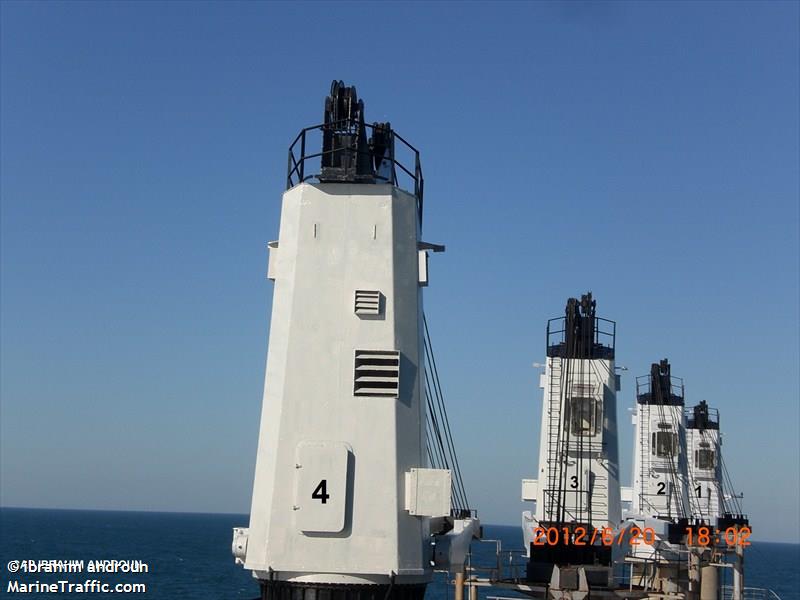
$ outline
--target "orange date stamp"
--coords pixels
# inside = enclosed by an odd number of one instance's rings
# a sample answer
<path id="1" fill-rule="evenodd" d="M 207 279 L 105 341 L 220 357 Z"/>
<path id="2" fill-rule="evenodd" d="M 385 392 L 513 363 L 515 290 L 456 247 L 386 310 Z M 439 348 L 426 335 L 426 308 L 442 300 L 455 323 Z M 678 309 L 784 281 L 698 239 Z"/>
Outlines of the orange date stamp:
<path id="1" fill-rule="evenodd" d="M 633 546 L 638 544 L 653 545 L 656 539 L 655 531 L 651 528 L 640 528 L 635 526 L 616 532 L 611 528 L 563 527 L 552 527 L 536 527 L 533 531 L 534 535 L 532 544 L 536 546 L 554 546 L 558 545 L 591 546 L 598 543 L 604 546 L 622 545 L 627 543 Z"/>

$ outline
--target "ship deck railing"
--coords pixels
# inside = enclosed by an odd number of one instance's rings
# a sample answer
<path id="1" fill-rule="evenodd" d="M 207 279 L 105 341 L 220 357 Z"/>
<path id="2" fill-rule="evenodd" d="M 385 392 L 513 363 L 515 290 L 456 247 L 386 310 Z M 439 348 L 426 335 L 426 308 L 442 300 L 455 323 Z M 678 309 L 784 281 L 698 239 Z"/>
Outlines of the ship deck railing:
<path id="1" fill-rule="evenodd" d="M 525 579 L 527 567 L 527 558 L 525 550 L 503 550 L 501 539 L 482 539 L 473 540 L 473 544 L 489 544 L 495 546 L 494 555 L 481 555 L 477 555 L 471 548 L 467 558 L 467 571 L 478 576 L 483 575 L 490 581 L 494 582 L 505 581 L 521 581 Z M 490 564 L 490 557 L 493 559 Z"/>
<path id="2" fill-rule="evenodd" d="M 780 596 L 770 589 L 753 587 L 744 587 L 742 597 L 743 600 L 781 600 Z M 734 588 L 730 585 L 723 585 L 721 588 L 721 600 L 732 600 L 734 597 Z"/>

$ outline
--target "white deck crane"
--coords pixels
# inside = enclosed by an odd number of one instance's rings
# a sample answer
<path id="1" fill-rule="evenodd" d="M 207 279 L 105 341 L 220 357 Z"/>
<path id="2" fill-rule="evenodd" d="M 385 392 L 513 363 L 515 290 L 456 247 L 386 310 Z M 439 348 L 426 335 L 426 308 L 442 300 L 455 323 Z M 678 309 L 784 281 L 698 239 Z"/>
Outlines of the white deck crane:
<path id="1" fill-rule="evenodd" d="M 620 549 L 602 544 L 595 531 L 610 530 L 617 534 L 621 518 L 617 433 L 616 394 L 619 388 L 619 379 L 615 372 L 615 323 L 596 316 L 596 302 L 589 293 L 567 301 L 565 316 L 548 321 L 546 366 L 539 385 L 544 389 L 542 412 L 538 478 L 522 480 L 522 500 L 535 502 L 535 510 L 523 512 L 523 533 L 528 557 L 527 580 L 533 582 L 545 582 L 567 588 L 567 577 L 576 580 L 573 587 L 578 588 L 582 576 L 590 587 L 609 587 L 612 583 L 612 555 Z"/>
<path id="2" fill-rule="evenodd" d="M 421 240 L 423 181 L 418 152 L 393 131 L 389 123 L 364 124 L 364 107 L 353 88 L 335 80 L 325 106 L 324 124 L 302 130 L 290 151 L 287 190 L 283 195 L 279 239 L 269 244 L 268 278 L 275 282 L 262 413 L 249 527 L 234 530 L 233 555 L 259 580 L 263 600 L 335 598 L 339 600 L 421 600 L 432 574 L 433 549 L 430 531 L 457 531 L 471 538 L 478 525 L 475 519 L 451 520 L 451 470 L 429 468 L 426 445 L 426 413 L 422 289 L 428 283 L 427 252 L 444 249 Z M 459 562 L 458 544 L 449 544 L 444 559 Z M 322 137 L 322 151 L 311 150 L 307 141 L 315 134 Z M 394 154 L 401 147 L 412 160 L 404 166 Z M 405 173 L 409 191 L 399 187 Z"/>

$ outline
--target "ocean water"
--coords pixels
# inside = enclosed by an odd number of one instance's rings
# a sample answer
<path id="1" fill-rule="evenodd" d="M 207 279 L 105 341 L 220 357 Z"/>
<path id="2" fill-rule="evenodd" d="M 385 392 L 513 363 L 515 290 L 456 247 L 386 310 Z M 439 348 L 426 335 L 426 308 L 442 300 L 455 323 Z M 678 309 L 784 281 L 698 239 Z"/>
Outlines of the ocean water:
<path id="1" fill-rule="evenodd" d="M 78 600 L 107 596 L 99 593 L 8 593 L 9 580 L 21 583 L 67 581 L 81 584 L 87 579 L 96 579 L 106 583 L 144 583 L 147 587 L 146 593 L 121 595 L 162 600 L 190 599 L 197 600 L 253 599 L 258 597 L 258 587 L 248 573 L 234 563 L 230 553 L 231 531 L 234 526 L 247 526 L 248 516 L 237 515 L 49 510 L 2 508 L 0 512 L 1 596 L 10 598 L 20 596 L 34 598 L 58 596 Z M 746 586 L 771 587 L 784 600 L 800 600 L 800 545 L 756 542 L 746 551 Z M 9 573 L 9 561 L 28 560 L 84 560 L 84 573 Z M 86 573 L 87 561 L 94 560 L 141 560 L 149 566 L 148 573 Z M 484 527 L 484 539 L 500 539 L 504 550 L 522 549 L 520 528 L 488 525 Z M 477 566 L 494 564 L 496 544 L 485 542 L 473 545 L 473 564 Z M 451 600 L 454 594 L 443 575 L 438 575 L 429 588 L 425 600 Z M 503 591 L 480 588 L 480 598 L 490 595 L 511 595 Z"/>

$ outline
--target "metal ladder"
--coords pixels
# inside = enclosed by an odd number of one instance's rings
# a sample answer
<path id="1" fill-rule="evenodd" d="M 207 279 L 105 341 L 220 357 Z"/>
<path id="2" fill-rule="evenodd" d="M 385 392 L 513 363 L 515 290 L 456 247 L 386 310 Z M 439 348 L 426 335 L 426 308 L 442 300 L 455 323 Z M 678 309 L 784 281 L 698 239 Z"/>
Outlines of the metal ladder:
<path id="1" fill-rule="evenodd" d="M 640 453 L 641 458 L 640 463 L 640 476 L 639 489 L 634 491 L 639 495 L 639 510 L 643 512 L 652 510 L 652 506 L 647 498 L 646 474 L 648 476 L 650 469 L 650 456 L 651 452 L 644 452 L 648 448 L 649 426 L 650 421 L 649 416 L 643 423 L 643 416 L 641 407 L 637 407 L 637 425 L 640 433 L 638 441 L 639 445 L 636 451 Z"/>
<path id="2" fill-rule="evenodd" d="M 545 491 L 547 498 L 543 515 L 545 520 L 556 520 L 556 513 L 559 507 L 559 501 L 556 495 L 560 487 L 560 483 L 558 475 L 559 464 L 562 459 L 560 436 L 561 432 L 561 410 L 563 389 L 562 382 L 562 358 L 552 358 L 550 362 L 550 377 L 548 393 L 548 424 L 547 487 Z"/>

